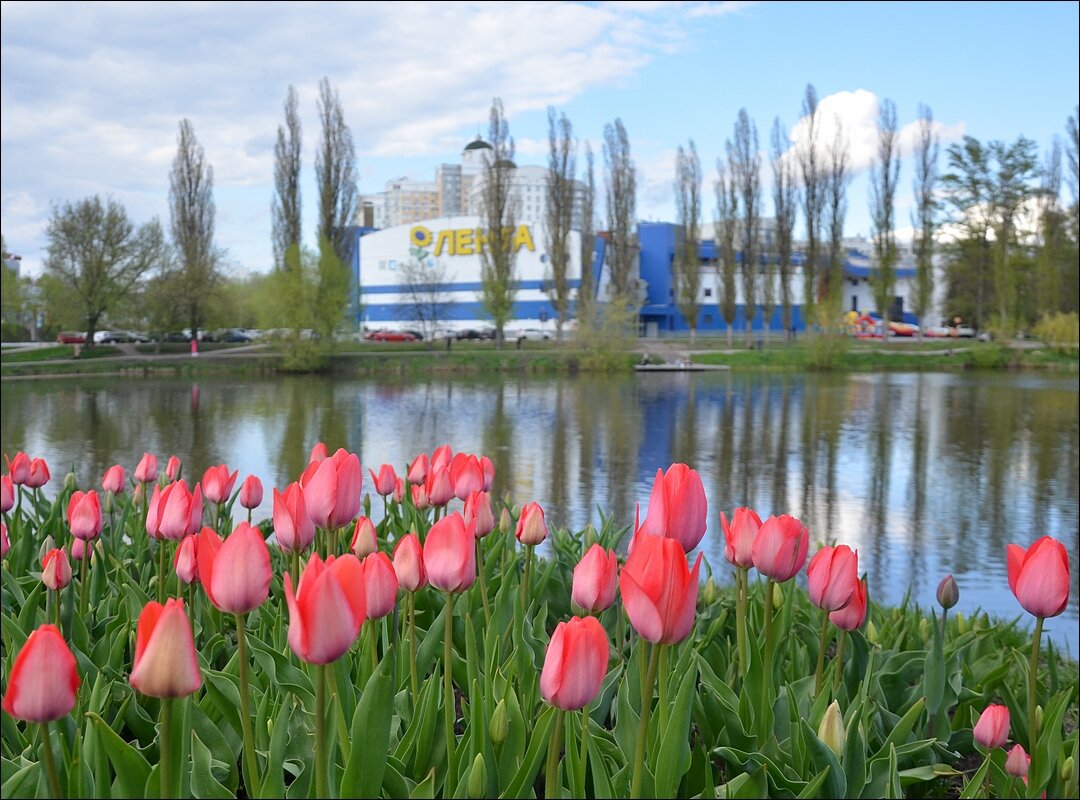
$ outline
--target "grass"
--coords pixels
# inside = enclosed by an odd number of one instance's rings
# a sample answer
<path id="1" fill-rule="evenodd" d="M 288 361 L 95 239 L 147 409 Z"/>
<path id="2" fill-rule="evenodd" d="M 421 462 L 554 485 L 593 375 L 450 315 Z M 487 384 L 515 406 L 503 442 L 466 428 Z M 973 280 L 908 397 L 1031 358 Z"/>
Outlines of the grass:
<path id="1" fill-rule="evenodd" d="M 51 347 L 30 349 L 5 350 L 0 353 L 0 364 L 71 359 L 75 358 L 74 345 L 60 345 Z M 92 359 L 113 356 L 118 354 L 119 350 L 115 347 L 99 345 L 91 348 L 83 348 L 79 357 L 83 359 Z"/>

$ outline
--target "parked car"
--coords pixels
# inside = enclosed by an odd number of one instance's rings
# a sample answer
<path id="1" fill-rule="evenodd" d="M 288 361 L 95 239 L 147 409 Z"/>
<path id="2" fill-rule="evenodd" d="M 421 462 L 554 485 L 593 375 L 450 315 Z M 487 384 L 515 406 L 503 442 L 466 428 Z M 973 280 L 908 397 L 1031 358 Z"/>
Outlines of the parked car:
<path id="1" fill-rule="evenodd" d="M 209 341 L 230 343 L 247 343 L 251 341 L 251 337 L 244 331 L 238 328 L 231 328 L 214 331 L 212 340 L 204 336 L 204 341 L 209 340 Z"/>
<path id="2" fill-rule="evenodd" d="M 129 337 L 129 341 L 139 343 L 148 343 L 152 341 L 148 335 L 135 331 L 126 331 L 127 336 Z"/>
<path id="3" fill-rule="evenodd" d="M 94 335 L 94 342 L 97 344 L 104 344 L 127 343 L 133 341 L 126 331 L 112 331 L 106 330 L 104 331 L 96 331 Z"/>
<path id="4" fill-rule="evenodd" d="M 933 326 L 928 328 L 924 332 L 924 336 L 934 338 L 941 338 L 950 337 L 955 335 L 954 329 L 949 326 Z"/>
<path id="5" fill-rule="evenodd" d="M 57 342 L 60 344 L 86 344 L 86 336 L 85 332 L 60 332 L 57 336 Z"/>
<path id="6" fill-rule="evenodd" d="M 963 338 L 975 338 L 976 332 L 974 328 L 968 325 L 959 325 L 955 327 L 956 332 L 956 336 Z"/>
<path id="7" fill-rule="evenodd" d="M 507 338 L 513 338 L 518 340 L 531 341 L 545 341 L 551 339 L 551 333 L 535 328 L 524 328 L 511 333 L 507 332 Z"/>
<path id="8" fill-rule="evenodd" d="M 370 340 L 378 342 L 406 342 L 417 341 L 418 337 L 411 331 L 402 331 L 380 330 L 373 332 L 370 336 Z"/>

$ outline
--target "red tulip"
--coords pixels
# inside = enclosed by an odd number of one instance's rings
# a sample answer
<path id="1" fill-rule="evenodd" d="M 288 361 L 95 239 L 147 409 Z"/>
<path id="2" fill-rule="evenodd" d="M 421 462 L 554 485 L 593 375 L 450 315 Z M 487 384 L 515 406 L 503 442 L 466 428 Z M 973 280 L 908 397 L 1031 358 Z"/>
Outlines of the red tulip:
<path id="1" fill-rule="evenodd" d="M 415 533 L 410 533 L 399 539 L 394 549 L 393 564 L 400 588 L 413 593 L 427 585 L 427 577 L 423 557 L 423 550 Z"/>
<path id="2" fill-rule="evenodd" d="M 272 516 L 275 539 L 281 550 L 302 552 L 312 543 L 315 533 L 315 526 L 308 514 L 303 490 L 297 482 L 288 486 L 284 493 L 273 488 L 273 512 Z"/>
<path id="3" fill-rule="evenodd" d="M 15 485 L 23 485 L 27 483 L 30 475 L 31 461 L 29 457 L 26 453 L 19 451 L 13 459 L 9 459 L 5 456 L 7 462 L 10 480 Z"/>
<path id="4" fill-rule="evenodd" d="M 10 548 L 10 542 L 8 537 L 6 525 L 2 522 L 0 522 L 0 559 L 5 558 Z"/>
<path id="5" fill-rule="evenodd" d="M 429 469 L 429 463 L 427 453 L 422 453 L 417 456 L 409 467 L 407 474 L 407 479 L 410 484 L 423 484 L 426 480 Z"/>
<path id="6" fill-rule="evenodd" d="M 548 533 L 543 510 L 537 502 L 530 502 L 523 507 L 520 513 L 515 532 L 516 539 L 523 544 L 533 546 L 540 544 L 547 538 Z"/>
<path id="7" fill-rule="evenodd" d="M 186 536 L 196 534 L 201 528 L 203 504 L 201 485 L 196 483 L 194 492 L 189 491 L 185 482 L 177 481 L 167 486 L 162 490 L 156 485 L 151 498 L 146 523 L 147 533 L 154 538 L 180 541 Z"/>
<path id="8" fill-rule="evenodd" d="M 466 525 L 460 513 L 455 512 L 434 524 L 428 534 L 423 548 L 423 560 L 429 582 L 437 589 L 447 592 L 459 592 L 470 588 L 476 579 L 475 538 L 471 525 Z"/>
<path id="9" fill-rule="evenodd" d="M 448 444 L 444 444 L 433 451 L 430 466 L 431 472 L 449 467 L 453 457 L 452 450 Z"/>
<path id="10" fill-rule="evenodd" d="M 707 503 L 701 480 L 696 471 L 681 463 L 671 464 L 666 474 L 658 469 L 649 503 L 648 513 L 640 529 L 654 536 L 677 539 L 687 553 L 696 547 L 704 535 L 707 525 Z"/>
<path id="11" fill-rule="evenodd" d="M 256 475 L 249 475 L 242 484 L 240 490 L 238 499 L 242 507 L 249 509 L 255 509 L 262 503 L 264 492 L 261 480 Z"/>
<path id="12" fill-rule="evenodd" d="M 136 468 L 134 475 L 136 481 L 143 483 L 150 483 L 156 481 L 158 473 L 156 455 L 149 453 L 145 453 Z"/>
<path id="13" fill-rule="evenodd" d="M 430 501 L 428 497 L 426 488 L 424 484 L 419 484 L 410 486 L 413 505 L 420 510 L 425 510 L 431 506 Z"/>
<path id="14" fill-rule="evenodd" d="M 333 456 L 310 464 L 300 481 L 304 491 L 308 514 L 317 527 L 328 529 L 336 529 L 350 522 L 356 517 L 361 505 L 361 494 L 362 474 L 358 456 L 339 448 Z"/>
<path id="15" fill-rule="evenodd" d="M 1009 544 L 1007 548 L 1008 581 L 1011 590 L 1026 611 L 1037 617 L 1053 617 L 1061 614 L 1067 606 L 1070 588 L 1070 568 L 1068 554 L 1063 544 L 1050 536 L 1043 536 L 1034 542 L 1027 550 L 1015 544 Z"/>
<path id="16" fill-rule="evenodd" d="M 186 536 L 180 543 L 175 554 L 173 562 L 174 570 L 180 580 L 187 585 L 199 580 L 199 574 L 197 560 L 197 548 L 200 536 Z"/>
<path id="17" fill-rule="evenodd" d="M 268 597 L 271 578 L 270 555 L 263 536 L 257 528 L 242 521 L 224 542 L 212 528 L 204 527 L 198 536 L 197 555 L 198 571 L 202 585 L 214 606 L 223 612 L 241 615 L 258 608 Z"/>
<path id="18" fill-rule="evenodd" d="M 1005 767 L 1007 773 L 1013 777 L 1026 780 L 1028 775 L 1031 760 L 1024 749 L 1021 744 L 1016 744 L 1009 752 L 1006 760 Z"/>
<path id="19" fill-rule="evenodd" d="M 14 484 L 10 475 L 5 475 L 0 478 L 0 513 L 7 513 L 14 505 Z"/>
<path id="20" fill-rule="evenodd" d="M 846 544 L 835 547 L 825 547 L 818 551 L 810 561 L 808 568 L 809 596 L 812 603 L 827 612 L 837 611 L 847 605 L 855 591 L 858 583 L 858 560 L 857 551 L 852 551 Z"/>
<path id="21" fill-rule="evenodd" d="M 67 715 L 74 707 L 80 682 L 74 657 L 57 627 L 51 624 L 43 624 L 31 633 L 19 651 L 10 674 L 2 703 L 3 710 L 13 717 L 22 721 L 43 723 L 59 719 Z"/>
<path id="22" fill-rule="evenodd" d="M 395 503 L 402 503 L 404 499 L 406 482 L 402 477 L 398 477 L 395 482 L 395 486 L 393 494 L 393 499 Z"/>
<path id="23" fill-rule="evenodd" d="M 439 507 L 446 505 L 454 496 L 453 486 L 450 478 L 449 469 L 445 467 L 437 469 L 433 467 L 429 473 L 425 487 L 427 492 L 429 502 L 432 506 Z"/>
<path id="24" fill-rule="evenodd" d="M 294 593 L 291 579 L 287 571 L 284 576 L 284 588 L 290 615 L 288 641 L 293 652 L 306 663 L 325 664 L 336 660 L 352 646 L 366 617 L 366 602 L 360 562 L 350 553 L 335 559 L 331 556 L 325 563 L 314 552 L 308 561 Z"/>
<path id="25" fill-rule="evenodd" d="M 85 540 L 77 538 L 72 539 L 70 556 L 71 560 L 78 562 L 90 559 L 93 553 L 95 540 Z"/>
<path id="26" fill-rule="evenodd" d="M 103 478 L 102 485 L 103 490 L 115 494 L 119 494 L 124 491 L 126 484 L 126 474 L 123 466 L 119 465 L 114 465 L 107 470 Z"/>
<path id="27" fill-rule="evenodd" d="M 484 539 L 495 527 L 496 523 L 490 506 L 490 495 L 486 492 L 475 491 L 470 494 L 466 500 L 463 515 L 466 522 L 473 523 L 476 537 Z"/>
<path id="28" fill-rule="evenodd" d="M 484 474 L 479 461 L 475 455 L 460 453 L 454 456 L 449 469 L 450 479 L 454 494 L 458 499 L 464 501 L 474 492 L 482 491 L 484 487 Z"/>
<path id="29" fill-rule="evenodd" d="M 393 466 L 389 464 L 382 464 L 377 475 L 371 468 L 369 470 L 376 493 L 384 497 L 393 493 L 396 485 L 397 477 Z"/>
<path id="30" fill-rule="evenodd" d="M 97 493 L 93 491 L 86 492 L 75 491 L 70 498 L 67 509 L 68 524 L 73 536 L 78 539 L 89 540 L 93 539 L 100 535 L 103 525 L 102 512 Z"/>
<path id="31" fill-rule="evenodd" d="M 236 470 L 230 476 L 227 465 L 223 464 L 206 469 L 201 483 L 205 497 L 210 503 L 221 504 L 227 502 L 232 493 L 238 473 Z"/>
<path id="32" fill-rule="evenodd" d="M 572 603 L 587 612 L 597 613 L 609 608 L 615 597 L 618 579 L 618 562 L 614 551 L 605 549 L 598 543 L 594 543 L 574 569 L 572 584 Z"/>
<path id="33" fill-rule="evenodd" d="M 991 704 L 983 711 L 973 729 L 973 737 L 976 743 L 987 749 L 992 749 L 1003 746 L 1008 739 L 1010 727 L 1010 714 L 1007 706 Z"/>
<path id="34" fill-rule="evenodd" d="M 66 552 L 60 548 L 54 548 L 45 554 L 42 561 L 42 581 L 49 590 L 58 591 L 69 585 L 72 575 L 70 564 Z"/>
<path id="35" fill-rule="evenodd" d="M 398 579 L 393 565 L 386 553 L 374 552 L 365 557 L 361 563 L 363 584 L 365 588 L 366 614 L 368 619 L 379 619 L 391 613 L 394 609 L 398 587 Z"/>
<path id="36" fill-rule="evenodd" d="M 355 556 L 361 560 L 378 550 L 377 534 L 375 526 L 367 516 L 360 516 L 357 520 L 350 547 Z"/>
<path id="37" fill-rule="evenodd" d="M 540 680 L 540 693 L 546 702 L 565 711 L 581 709 L 588 705 L 600 691 L 607 670 L 609 651 L 608 639 L 605 630 L 595 617 L 574 618 L 558 624 L 549 643 Z"/>
<path id="38" fill-rule="evenodd" d="M 849 632 L 861 628 L 865 621 L 867 612 L 867 584 L 865 578 L 856 583 L 854 591 L 847 605 L 840 609 L 829 614 L 829 621 L 838 628 Z"/>
<path id="39" fill-rule="evenodd" d="M 621 571 L 619 582 L 623 602 L 628 618 L 639 635 L 653 643 L 674 644 L 686 638 L 693 627 L 698 587 L 698 575 L 702 557 L 700 553 L 692 570 L 688 569 L 684 550 L 678 540 L 639 533 L 634 538 L 631 551 Z"/>
<path id="40" fill-rule="evenodd" d="M 40 458 L 34 458 L 31 462 L 30 473 L 26 481 L 27 486 L 35 489 L 44 486 L 50 479 L 50 473 L 46 462 Z"/>
<path id="41" fill-rule="evenodd" d="M 746 507 L 735 508 L 730 524 L 722 511 L 720 515 L 725 539 L 725 557 L 731 564 L 746 569 L 753 567 L 752 549 L 754 541 L 762 523 L 757 513 L 751 509 Z"/>
<path id="42" fill-rule="evenodd" d="M 483 490 L 490 493 L 494 480 L 495 472 L 495 468 L 491 459 L 485 455 L 480 458 L 480 463 L 484 478 L 484 486 Z"/>
<path id="43" fill-rule="evenodd" d="M 329 457 L 328 449 L 326 444 L 322 442 L 318 442 L 311 449 L 309 457 L 309 464 L 315 462 L 324 460 Z"/>
<path id="44" fill-rule="evenodd" d="M 169 597 L 164 606 L 155 601 L 149 602 L 142 611 L 138 620 L 136 646 L 133 669 L 130 678 L 131 685 L 142 694 L 160 698 L 177 698 L 187 696 L 198 690 L 202 682 L 191 626 L 186 614 L 182 600 Z"/>
<path id="45" fill-rule="evenodd" d="M 808 545 L 808 530 L 798 519 L 788 515 L 771 516 L 762 524 L 752 546 L 752 557 L 754 565 L 761 573 L 778 582 L 787 581 L 800 571 L 805 562 Z"/>
<path id="46" fill-rule="evenodd" d="M 182 463 L 178 456 L 172 454 L 167 461 L 165 472 L 166 477 L 171 481 L 174 481 L 179 479 L 182 467 Z"/>

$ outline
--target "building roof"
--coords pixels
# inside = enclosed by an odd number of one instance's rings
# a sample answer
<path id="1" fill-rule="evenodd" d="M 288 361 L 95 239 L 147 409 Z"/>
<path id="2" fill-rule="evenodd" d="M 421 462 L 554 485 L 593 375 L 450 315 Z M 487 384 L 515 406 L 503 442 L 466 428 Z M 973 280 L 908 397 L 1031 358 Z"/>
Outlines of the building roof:
<path id="1" fill-rule="evenodd" d="M 493 149 L 491 145 L 482 140 L 478 135 L 477 138 L 465 146 L 464 151 L 469 151 L 474 150 L 485 149 L 489 150 Z"/>

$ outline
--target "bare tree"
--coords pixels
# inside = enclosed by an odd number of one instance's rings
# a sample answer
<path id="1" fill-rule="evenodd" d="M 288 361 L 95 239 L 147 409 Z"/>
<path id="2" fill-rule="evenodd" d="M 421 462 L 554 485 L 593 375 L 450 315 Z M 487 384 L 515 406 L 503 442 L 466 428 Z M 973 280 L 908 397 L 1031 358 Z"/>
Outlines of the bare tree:
<path id="1" fill-rule="evenodd" d="M 294 87 L 290 85 L 284 106 L 285 112 L 285 125 L 278 127 L 275 151 L 275 194 L 272 205 L 274 260 L 275 269 L 300 270 L 300 244 L 302 240 L 301 190 L 300 185 L 302 139 L 301 124 L 298 111 L 298 96 Z"/>
<path id="2" fill-rule="evenodd" d="M 554 108 L 548 107 L 549 135 L 548 174 L 546 200 L 545 243 L 550 265 L 550 273 L 548 281 L 548 294 L 556 315 L 556 339 L 561 342 L 563 335 L 563 327 L 569 319 L 571 294 L 569 271 L 571 260 L 570 243 L 575 195 L 575 183 L 577 142 L 573 137 L 571 124 L 564 113 L 556 120 Z"/>
<path id="3" fill-rule="evenodd" d="M 677 225 L 673 274 L 677 307 L 686 320 L 690 331 L 690 342 L 694 344 L 699 313 L 699 297 L 702 280 L 701 262 L 698 250 L 700 235 L 701 189 L 701 167 L 695 144 L 691 138 L 687 150 L 680 145 L 677 152 L 675 189 Z"/>
<path id="4" fill-rule="evenodd" d="M 740 240 L 742 255 L 741 277 L 744 312 L 744 323 L 748 347 L 752 342 L 752 324 L 756 315 L 757 287 L 759 268 L 758 248 L 761 218 L 761 195 L 760 176 L 761 162 L 756 124 L 752 122 L 744 108 L 740 110 L 735 127 L 733 148 L 728 151 L 733 173 L 731 177 L 737 184 L 741 203 Z"/>
<path id="5" fill-rule="evenodd" d="M 97 326 L 102 317 L 130 292 L 150 270 L 168 263 L 169 252 L 161 226 L 155 219 L 136 228 L 122 205 L 110 198 L 103 202 L 99 195 L 53 207 L 46 231 L 47 253 L 45 264 L 47 275 L 66 288 L 68 302 L 76 301 L 80 304 L 86 327 L 87 344 L 92 345 Z"/>
<path id="6" fill-rule="evenodd" d="M 717 302 L 719 311 L 726 324 L 728 348 L 732 346 L 733 330 L 737 312 L 736 295 L 737 263 L 736 258 L 736 243 L 738 224 L 739 193 L 732 166 L 725 167 L 723 160 L 717 159 L 717 179 L 714 186 L 717 200 L 717 210 L 714 227 L 718 251 L 720 276 Z M 727 150 L 731 152 L 731 143 L 727 142 Z"/>
<path id="7" fill-rule="evenodd" d="M 606 194 L 608 225 L 607 256 L 605 260 L 609 266 L 611 286 L 611 302 L 625 309 L 636 309 L 638 304 L 634 271 L 637 253 L 637 244 L 635 231 L 636 203 L 636 167 L 631 157 L 629 138 L 621 119 L 616 119 L 614 124 L 606 124 L 604 131 L 604 153 L 606 173 Z"/>
<path id="8" fill-rule="evenodd" d="M 792 268 L 793 236 L 798 204 L 795 166 L 791 158 L 787 156 L 788 137 L 777 117 L 772 128 L 772 160 L 774 213 L 776 222 L 777 267 L 779 276 L 782 322 L 785 338 L 789 337 L 793 328 L 792 316 L 791 276 Z"/>
<path id="9" fill-rule="evenodd" d="M 449 287 L 455 276 L 449 275 L 445 263 L 431 259 L 423 260 L 414 252 L 414 257 L 400 266 L 399 270 L 402 286 L 403 302 L 400 311 L 402 318 L 415 323 L 421 328 L 426 341 L 432 341 L 434 334 L 440 323 L 446 320 L 452 311 L 453 302 Z"/>
<path id="10" fill-rule="evenodd" d="M 895 295 L 897 251 L 895 240 L 895 201 L 900 165 L 898 126 L 895 105 L 891 100 L 885 99 L 880 104 L 877 131 L 877 151 L 875 159 L 871 166 L 871 216 L 875 257 L 877 264 L 871 275 L 870 281 L 878 313 L 881 317 L 883 343 L 888 339 L 891 306 Z"/>
<path id="11" fill-rule="evenodd" d="M 586 170 L 582 198 L 582 226 L 580 244 L 581 281 L 577 297 L 577 316 L 581 328 L 592 327 L 595 307 L 596 289 L 593 264 L 596 244 L 595 213 L 595 199 L 596 193 L 594 163 L 594 155 L 587 141 L 585 147 Z"/>
<path id="12" fill-rule="evenodd" d="M 353 276 L 349 267 L 353 246 L 351 229 L 356 217 L 358 197 L 354 145 L 337 90 L 331 88 L 328 78 L 320 80 L 318 109 L 322 130 L 315 166 L 316 179 L 319 196 L 319 213 L 317 233 L 319 248 L 317 306 L 319 310 L 317 332 L 327 338 L 343 319 L 353 288 Z"/>
<path id="13" fill-rule="evenodd" d="M 813 309 L 818 299 L 818 275 L 820 239 L 823 222 L 822 218 L 825 204 L 825 177 L 820 154 L 821 119 L 816 91 L 812 84 L 807 84 L 802 110 L 805 127 L 797 154 L 802 185 L 802 203 L 806 222 L 807 244 L 803 265 L 803 287 L 804 291 L 803 318 L 808 334 L 812 333 Z"/>
<path id="14" fill-rule="evenodd" d="M 830 323 L 838 325 L 842 301 L 843 269 L 846 258 L 843 248 L 844 223 L 847 209 L 846 192 L 851 179 L 849 143 L 843 129 L 841 121 L 837 116 L 835 135 L 826 155 L 825 194 L 825 214 L 829 232 L 829 271 L 825 276 L 823 293 Z"/>
<path id="15" fill-rule="evenodd" d="M 497 349 L 503 346 L 505 325 L 512 318 L 514 298 L 516 294 L 515 277 L 516 252 L 513 245 L 517 208 L 513 187 L 515 167 L 513 160 L 515 151 L 514 142 L 510 136 L 501 98 L 495 98 L 490 111 L 489 128 L 490 150 L 485 151 L 482 191 L 482 214 L 487 232 L 487 242 L 481 252 L 481 303 L 495 324 Z"/>
<path id="16" fill-rule="evenodd" d="M 214 245 L 215 207 L 213 196 L 213 170 L 206 160 L 204 150 L 197 140 L 191 122 L 184 118 L 180 123 L 177 152 L 170 175 L 170 204 L 172 237 L 179 259 L 179 291 L 176 299 L 184 308 L 193 338 L 205 322 L 206 305 L 215 286 L 220 279 L 219 266 L 222 255 Z"/>
<path id="17" fill-rule="evenodd" d="M 1067 177 L 1067 182 L 1070 188 L 1073 201 L 1072 221 L 1074 226 L 1073 234 L 1075 239 L 1080 239 L 1080 122 L 1080 105 L 1068 119 L 1066 124 L 1067 134 L 1066 152 L 1069 170 Z"/>
<path id="18" fill-rule="evenodd" d="M 919 319 L 919 338 L 922 339 L 926 316 L 933 302 L 934 284 L 934 242 L 939 204 L 935 197 L 938 174 L 939 138 L 934 131 L 933 116 L 930 107 L 920 104 L 917 137 L 915 151 L 915 167 L 916 175 L 914 183 L 915 207 L 913 218 L 916 277 L 913 310 Z"/>

